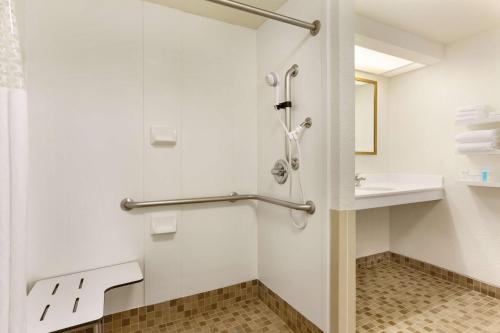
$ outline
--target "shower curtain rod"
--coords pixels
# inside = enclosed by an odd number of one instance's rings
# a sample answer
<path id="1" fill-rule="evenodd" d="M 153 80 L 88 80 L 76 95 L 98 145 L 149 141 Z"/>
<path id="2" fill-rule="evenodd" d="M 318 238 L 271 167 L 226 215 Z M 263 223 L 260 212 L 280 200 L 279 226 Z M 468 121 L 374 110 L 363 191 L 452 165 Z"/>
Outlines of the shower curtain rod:
<path id="1" fill-rule="evenodd" d="M 261 201 L 276 205 L 306 212 L 312 215 L 315 211 L 315 205 L 313 201 L 308 201 L 304 204 L 296 203 L 282 200 L 270 197 L 252 194 L 241 195 L 234 192 L 227 196 L 204 197 L 198 198 L 178 199 L 154 201 L 136 202 L 130 198 L 126 198 L 122 200 L 120 205 L 123 210 L 128 211 L 137 208 L 141 208 L 165 206 L 183 205 L 190 204 L 221 202 L 233 202 L 245 200 L 254 200 Z"/>
<path id="2" fill-rule="evenodd" d="M 238 2 L 230 0 L 206 0 L 214 3 L 229 7 L 250 13 L 286 23 L 307 29 L 308 29 L 313 36 L 317 35 L 321 28 L 321 23 L 318 19 L 311 23 L 300 20 L 283 15 L 252 6 L 248 5 Z"/>

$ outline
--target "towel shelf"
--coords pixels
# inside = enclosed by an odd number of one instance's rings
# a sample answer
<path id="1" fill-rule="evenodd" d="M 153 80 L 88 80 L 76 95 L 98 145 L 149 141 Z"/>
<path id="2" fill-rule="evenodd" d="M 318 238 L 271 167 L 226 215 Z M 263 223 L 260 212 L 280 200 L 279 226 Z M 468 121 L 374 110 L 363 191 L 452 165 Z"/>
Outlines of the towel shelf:
<path id="1" fill-rule="evenodd" d="M 487 151 L 469 152 L 458 152 L 459 155 L 475 156 L 492 155 L 500 155 L 500 150 L 489 150 L 491 151 Z"/>
<path id="2" fill-rule="evenodd" d="M 138 208 L 181 205 L 206 203 L 223 202 L 233 202 L 245 200 L 256 200 L 296 210 L 304 211 L 311 215 L 314 214 L 316 208 L 314 202 L 308 201 L 304 204 L 300 203 L 296 203 L 274 198 L 260 195 L 252 194 L 241 195 L 233 191 L 229 196 L 202 197 L 200 198 L 192 198 L 154 201 L 136 202 L 130 198 L 126 198 L 121 201 L 121 208 L 126 211 Z"/>
<path id="3" fill-rule="evenodd" d="M 496 188 L 500 188 L 500 183 L 494 182 L 488 182 L 486 183 L 478 181 L 473 181 L 459 180 L 460 183 L 473 187 L 481 187 Z"/>

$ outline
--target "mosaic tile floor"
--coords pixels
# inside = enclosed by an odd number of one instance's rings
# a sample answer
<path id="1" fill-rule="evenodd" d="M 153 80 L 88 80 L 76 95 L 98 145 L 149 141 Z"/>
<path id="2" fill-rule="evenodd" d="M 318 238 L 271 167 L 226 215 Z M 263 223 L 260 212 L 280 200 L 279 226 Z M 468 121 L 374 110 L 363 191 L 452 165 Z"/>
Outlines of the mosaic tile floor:
<path id="1" fill-rule="evenodd" d="M 137 332 L 144 333 L 177 332 L 189 333 L 192 332 L 209 332 L 232 333 L 259 332 L 267 332 L 271 333 L 280 332 L 292 332 L 284 322 L 270 309 L 259 299 L 251 299 L 244 301 L 238 302 L 223 308 L 202 313 L 173 322 L 160 324 L 153 327 L 144 328 Z"/>
<path id="2" fill-rule="evenodd" d="M 485 295 L 393 262 L 377 264 L 375 267 L 358 269 L 357 276 L 357 333 L 427 333 L 431 332 L 448 333 L 465 333 L 479 332 L 500 333 L 500 300 Z"/>

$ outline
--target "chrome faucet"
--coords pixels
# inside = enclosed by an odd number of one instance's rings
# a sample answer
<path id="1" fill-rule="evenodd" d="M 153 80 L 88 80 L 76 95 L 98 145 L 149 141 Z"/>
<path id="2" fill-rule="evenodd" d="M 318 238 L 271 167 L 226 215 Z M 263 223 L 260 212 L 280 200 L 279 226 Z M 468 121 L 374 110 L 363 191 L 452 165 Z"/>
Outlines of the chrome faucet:
<path id="1" fill-rule="evenodd" d="M 359 173 L 356 173 L 355 176 L 354 180 L 355 182 L 355 187 L 359 187 L 361 186 L 361 182 L 366 180 L 366 178 L 365 177 L 361 177 Z"/>

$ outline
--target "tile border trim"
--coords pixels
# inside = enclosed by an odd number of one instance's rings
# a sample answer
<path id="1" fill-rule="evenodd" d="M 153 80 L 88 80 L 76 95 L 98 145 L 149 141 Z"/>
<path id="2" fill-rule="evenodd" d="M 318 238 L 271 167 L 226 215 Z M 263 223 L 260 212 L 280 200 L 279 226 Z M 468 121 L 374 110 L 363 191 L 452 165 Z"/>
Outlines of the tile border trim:
<path id="1" fill-rule="evenodd" d="M 157 326 L 166 331 L 176 321 L 204 312 L 221 308 L 241 301 L 259 299 L 277 315 L 294 333 L 322 333 L 324 332 L 259 280 L 255 279 L 226 287 L 213 290 L 152 305 L 145 306 L 128 310 L 105 316 L 102 321 L 101 332 L 106 333 L 128 333 L 141 332 L 145 329 Z M 63 333 L 93 333 L 93 326 L 84 326 L 78 328 L 67 330 Z"/>
<path id="2" fill-rule="evenodd" d="M 428 274 L 433 276 L 475 291 L 494 298 L 500 299 L 500 287 L 495 286 L 472 278 L 468 276 L 431 264 L 389 251 L 369 256 L 358 258 L 356 261 L 356 265 L 358 269 L 363 268 L 370 268 L 381 263 L 394 262 Z"/>
<path id="3" fill-rule="evenodd" d="M 366 268 L 370 268 L 379 264 L 389 262 L 391 259 L 391 252 L 386 251 L 388 252 L 384 252 L 368 256 L 362 257 L 356 259 L 356 268 L 359 269 Z"/>
<path id="4" fill-rule="evenodd" d="M 259 299 L 274 312 L 277 316 L 281 318 L 293 332 L 300 333 L 323 333 L 323 331 L 294 308 L 277 294 L 267 287 L 267 286 L 259 280 L 258 281 Z"/>

